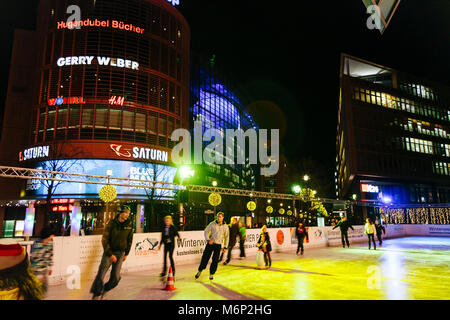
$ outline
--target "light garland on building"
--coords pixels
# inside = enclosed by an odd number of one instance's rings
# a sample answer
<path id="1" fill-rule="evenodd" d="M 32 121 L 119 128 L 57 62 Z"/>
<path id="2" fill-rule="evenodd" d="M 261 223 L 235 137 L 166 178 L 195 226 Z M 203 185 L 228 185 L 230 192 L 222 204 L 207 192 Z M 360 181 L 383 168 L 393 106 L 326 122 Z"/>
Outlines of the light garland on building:
<path id="1" fill-rule="evenodd" d="M 385 222 L 389 224 L 432 224 L 439 225 L 450 224 L 450 208 L 419 208 L 397 209 L 389 209 L 381 208 L 380 213 L 384 219 Z M 407 222 L 405 217 L 407 217 Z"/>

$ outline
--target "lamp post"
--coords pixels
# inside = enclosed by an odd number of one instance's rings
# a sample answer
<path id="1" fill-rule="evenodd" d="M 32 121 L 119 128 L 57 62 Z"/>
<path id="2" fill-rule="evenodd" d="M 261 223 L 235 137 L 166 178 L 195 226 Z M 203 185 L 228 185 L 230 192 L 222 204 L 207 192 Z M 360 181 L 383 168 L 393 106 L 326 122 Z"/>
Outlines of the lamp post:
<path id="1" fill-rule="evenodd" d="M 110 177 L 112 176 L 113 172 L 111 169 L 108 169 L 107 172 L 107 183 L 109 186 L 110 182 Z M 109 202 L 106 202 L 106 215 L 108 217 L 108 221 L 110 217 L 109 208 Z M 106 226 L 106 217 L 105 217 L 104 221 L 105 223 L 105 228 Z"/>
<path id="2" fill-rule="evenodd" d="M 300 185 L 294 185 L 293 188 L 294 194 L 298 196 L 299 196 L 300 193 L 302 189 L 301 189 Z M 297 217 L 297 209 L 295 205 L 295 198 L 294 196 L 293 200 L 294 216 Z"/>

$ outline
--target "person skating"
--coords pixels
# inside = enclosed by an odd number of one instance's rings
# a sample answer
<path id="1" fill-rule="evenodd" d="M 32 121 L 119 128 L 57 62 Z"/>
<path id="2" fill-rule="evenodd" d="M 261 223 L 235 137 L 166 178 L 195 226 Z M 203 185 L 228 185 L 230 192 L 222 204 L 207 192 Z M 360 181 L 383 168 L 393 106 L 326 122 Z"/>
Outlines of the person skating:
<path id="1" fill-rule="evenodd" d="M 173 257 L 173 253 L 175 248 L 175 237 L 178 237 L 181 241 L 181 238 L 177 230 L 173 224 L 173 220 L 171 216 L 166 216 L 164 219 L 165 225 L 162 231 L 160 244 L 158 250 L 162 248 L 161 247 L 164 243 L 164 259 L 163 270 L 161 274 L 161 278 L 162 277 L 166 276 L 167 268 L 167 255 L 169 255 L 170 262 L 171 268 L 172 266 L 173 275 L 175 275 L 175 266 Z"/>
<path id="2" fill-rule="evenodd" d="M 125 262 L 127 258 L 131 248 L 133 237 L 133 231 L 132 222 L 129 218 L 131 209 L 127 206 L 124 206 L 120 211 L 120 213 L 109 223 L 105 229 L 102 240 L 104 251 L 97 275 L 93 283 L 90 291 L 93 295 L 94 300 L 104 296 L 108 292 L 116 287 L 120 281 L 120 273 L 123 262 Z M 103 279 L 112 264 L 112 269 L 109 281 L 105 285 Z"/>
<path id="3" fill-rule="evenodd" d="M 375 226 L 372 221 L 368 218 L 366 220 L 364 235 L 365 233 L 368 237 L 369 251 L 371 248 L 371 241 L 372 241 L 374 246 L 374 250 L 376 250 L 376 245 L 374 235 L 375 237 L 376 230 Z"/>
<path id="4" fill-rule="evenodd" d="M 212 254 L 212 262 L 210 268 L 210 280 L 213 280 L 215 274 L 217 270 L 221 249 L 225 252 L 227 248 L 229 241 L 229 229 L 227 225 L 223 223 L 224 218 L 224 214 L 220 212 L 217 215 L 216 220 L 208 225 L 204 232 L 205 239 L 207 243 L 206 247 L 203 253 L 200 265 L 198 269 L 198 273 L 194 276 L 197 280 L 200 276 L 202 271 L 206 268 Z"/>
<path id="5" fill-rule="evenodd" d="M 48 287 L 48 276 L 52 274 L 51 268 L 53 265 L 53 244 L 54 232 L 52 228 L 48 227 L 44 227 L 41 233 L 41 239 L 35 241 L 31 249 L 30 257 L 32 269 L 35 275 L 42 284 L 43 286 L 43 293 L 46 294 Z"/>
<path id="6" fill-rule="evenodd" d="M 264 251 L 264 259 L 266 267 L 270 268 L 272 262 L 271 258 L 270 253 L 272 250 L 270 238 L 267 228 L 268 227 L 264 225 L 261 230 L 257 244 L 257 247 Z"/>
<path id="7" fill-rule="evenodd" d="M 296 230 L 296 234 L 298 242 L 298 245 L 296 254 L 298 255 L 301 248 L 301 255 L 305 254 L 304 253 L 304 242 L 305 236 L 308 241 L 309 239 L 308 234 L 306 229 L 302 222 L 299 222 L 297 227 Z"/>
<path id="8" fill-rule="evenodd" d="M 246 231 L 245 224 L 242 222 L 240 222 L 239 225 L 240 229 L 239 227 L 240 246 L 240 259 L 242 259 L 246 257 L 245 252 Z"/>
<path id="9" fill-rule="evenodd" d="M 382 235 L 385 234 L 386 234 L 386 228 L 381 224 L 380 224 L 378 220 L 375 221 L 375 225 L 377 236 L 377 238 L 379 242 L 379 245 L 382 246 L 383 240 Z"/>
<path id="10" fill-rule="evenodd" d="M 348 237 L 348 230 L 349 228 L 353 230 L 354 230 L 352 226 L 348 221 L 346 217 L 345 216 L 341 218 L 341 219 L 336 225 L 333 229 L 333 230 L 339 227 L 341 232 L 341 238 L 343 247 L 344 249 L 346 244 L 348 248 L 350 245 Z"/>
<path id="11" fill-rule="evenodd" d="M 222 264 L 227 265 L 231 260 L 232 250 L 236 244 L 238 235 L 239 235 L 239 227 L 238 220 L 237 218 L 233 218 L 232 223 L 230 226 L 229 231 L 229 237 L 228 252 L 226 261 Z"/>
<path id="12" fill-rule="evenodd" d="M 44 297 L 42 284 L 33 273 L 29 261 L 26 251 L 21 245 L 16 243 L 17 244 L 0 244 L 0 300 L 42 300 Z"/>

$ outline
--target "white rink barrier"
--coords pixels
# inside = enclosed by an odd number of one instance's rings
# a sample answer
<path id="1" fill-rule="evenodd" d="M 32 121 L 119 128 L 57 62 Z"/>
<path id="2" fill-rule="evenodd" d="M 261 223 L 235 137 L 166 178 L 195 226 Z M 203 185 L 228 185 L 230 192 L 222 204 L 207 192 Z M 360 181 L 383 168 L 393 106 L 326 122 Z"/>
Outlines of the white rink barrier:
<path id="1" fill-rule="evenodd" d="M 49 279 L 50 286 L 66 282 L 68 277 L 72 277 L 79 272 L 81 280 L 92 280 L 95 276 L 101 260 L 103 252 L 101 241 L 102 236 L 85 236 L 81 237 L 54 237 L 54 263 L 52 275 Z M 161 233 L 150 233 L 146 234 L 134 234 L 133 242 L 130 253 L 122 268 L 123 273 L 153 270 L 149 273 L 159 274 L 163 259 L 163 247 L 159 252 L 158 250 Z M 177 244 L 174 254 L 174 258 L 177 265 L 193 263 L 199 263 L 206 244 L 203 231 L 194 231 L 190 232 L 180 232 L 181 240 L 176 239 Z M 450 237 L 450 225 L 387 225 L 385 238 L 393 238 L 409 236 L 443 236 Z M 332 227 L 312 227 L 308 228 L 309 241 L 305 241 L 305 248 L 315 248 L 341 245 L 341 237 L 339 228 L 332 231 Z M 273 252 L 292 251 L 297 248 L 297 241 L 294 228 L 273 228 L 269 230 Z M 247 256 L 255 256 L 257 251 L 256 245 L 260 229 L 248 229 L 245 250 Z M 349 239 L 351 243 L 366 242 L 367 238 L 364 234 L 364 226 L 353 226 L 354 230 L 349 229 Z M 233 248 L 233 257 L 237 258 L 239 254 L 239 243 Z"/>

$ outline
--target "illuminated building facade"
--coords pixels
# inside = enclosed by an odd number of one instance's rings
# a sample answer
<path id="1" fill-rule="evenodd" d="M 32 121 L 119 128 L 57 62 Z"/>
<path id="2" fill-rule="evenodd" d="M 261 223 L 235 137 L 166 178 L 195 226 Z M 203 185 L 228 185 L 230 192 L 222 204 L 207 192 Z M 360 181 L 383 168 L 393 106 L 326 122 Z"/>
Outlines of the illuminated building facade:
<path id="1" fill-rule="evenodd" d="M 222 133 L 225 141 L 225 130 L 230 129 L 236 130 L 240 128 L 244 131 L 258 128 L 251 116 L 244 110 L 248 100 L 245 96 L 225 74 L 213 61 L 205 59 L 197 55 L 193 55 L 191 62 L 191 75 L 190 118 L 191 135 L 194 139 L 194 122 L 202 122 L 202 133 L 209 129 L 218 129 Z M 251 190 L 255 190 L 259 172 L 259 165 L 251 165 L 246 157 L 245 164 L 237 164 L 231 165 L 226 163 L 225 156 L 229 147 L 225 142 L 223 160 L 223 164 L 213 164 L 191 165 L 196 175 L 188 182 L 194 184 L 212 186 L 215 181 L 218 187 Z M 194 222 L 188 227 L 195 229 L 203 228 L 205 211 L 210 212 L 212 207 L 208 203 L 208 197 L 201 194 L 190 194 L 186 204 L 194 217 Z M 216 210 L 224 212 L 227 222 L 233 216 L 252 218 L 251 213 L 246 208 L 247 199 L 223 196 L 223 202 Z M 239 151 L 237 142 L 234 151 L 235 156 Z M 210 214 L 208 218 L 212 221 L 214 215 Z M 203 147 L 207 146 L 210 142 L 204 142 Z"/>
<path id="2" fill-rule="evenodd" d="M 448 87 L 347 55 L 342 55 L 341 70 L 341 92 L 337 136 L 336 196 L 341 199 L 351 199 L 354 195 L 359 200 L 374 206 L 403 208 L 403 216 L 393 220 L 388 216 L 384 217 L 388 222 L 407 223 L 425 222 L 430 223 L 450 223 L 450 214 L 448 207 L 450 200 L 450 91 Z M 422 211 L 422 207 L 433 208 Z M 439 215 L 434 210 L 441 210 Z"/>
<path id="3" fill-rule="evenodd" d="M 108 170 L 112 170 L 112 176 L 144 180 L 174 182 L 177 170 L 171 162 L 170 155 L 173 144 L 170 139 L 171 133 L 178 128 L 189 128 L 190 30 L 188 23 L 174 6 L 179 1 L 153 0 L 41 0 L 38 11 L 37 30 L 27 36 L 35 46 L 24 50 L 34 64 L 22 82 L 32 88 L 26 102 L 22 103 L 20 111 L 27 116 L 15 117 L 7 110 L 15 107 L 13 102 L 6 105 L 5 122 L 9 124 L 4 129 L 2 148 L 11 150 L 8 165 L 100 175 L 105 176 Z M 61 198 L 87 200 L 98 197 L 99 186 L 76 186 L 63 184 L 52 190 L 52 198 Z M 46 199 L 50 188 L 41 182 L 27 181 L 26 185 L 10 192 L 4 199 L 16 199 L 20 197 L 27 199 Z M 118 198 L 137 201 L 149 199 L 148 193 L 139 188 L 118 188 Z M 10 139 L 13 135 L 7 127 L 13 128 L 19 126 L 27 137 L 16 141 Z M 68 7 L 76 4 L 81 10 L 78 18 L 67 13 Z M 155 192 L 157 200 L 173 199 L 174 195 Z M 16 43 L 26 43 L 20 39 Z M 12 96 L 9 89 L 8 97 Z"/>

